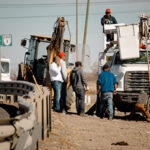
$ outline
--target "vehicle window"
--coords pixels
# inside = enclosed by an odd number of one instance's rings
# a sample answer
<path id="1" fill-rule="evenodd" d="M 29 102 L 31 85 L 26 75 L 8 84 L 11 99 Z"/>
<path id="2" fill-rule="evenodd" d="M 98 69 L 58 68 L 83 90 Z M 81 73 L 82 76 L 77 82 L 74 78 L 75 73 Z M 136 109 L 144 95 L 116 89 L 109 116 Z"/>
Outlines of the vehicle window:
<path id="1" fill-rule="evenodd" d="M 37 43 L 37 40 L 33 38 L 31 40 L 30 38 L 29 52 L 28 50 L 29 54 L 28 56 L 27 54 L 26 63 L 31 66 L 32 70 L 33 68 L 34 62 L 35 56 L 37 60 L 41 58 L 42 58 L 43 55 L 47 55 L 47 46 L 51 43 L 47 42 L 41 41 Z M 38 46 L 38 50 L 37 54 L 35 54 L 35 50 L 36 46 Z"/>
<path id="2" fill-rule="evenodd" d="M 35 41 L 32 37 L 32 39 L 30 39 L 29 51 L 27 51 L 31 54 L 27 55 L 26 62 L 27 64 L 31 66 L 31 69 L 33 67 L 34 57 L 35 53 L 35 49 L 36 39 Z"/>
<path id="3" fill-rule="evenodd" d="M 47 55 L 47 48 L 50 43 L 44 42 L 39 42 L 38 50 L 38 54 L 37 59 L 43 58 L 42 57 L 43 55 Z"/>
<path id="4" fill-rule="evenodd" d="M 147 64 L 147 58 L 146 51 L 140 51 L 140 57 L 136 59 L 124 60 L 120 60 L 120 56 L 119 51 L 116 55 L 115 62 L 115 64 Z M 149 53 L 149 60 L 150 58 L 150 51 Z"/>
<path id="5" fill-rule="evenodd" d="M 1 62 L 1 72 L 4 73 L 9 73 L 9 63 L 7 62 Z"/>

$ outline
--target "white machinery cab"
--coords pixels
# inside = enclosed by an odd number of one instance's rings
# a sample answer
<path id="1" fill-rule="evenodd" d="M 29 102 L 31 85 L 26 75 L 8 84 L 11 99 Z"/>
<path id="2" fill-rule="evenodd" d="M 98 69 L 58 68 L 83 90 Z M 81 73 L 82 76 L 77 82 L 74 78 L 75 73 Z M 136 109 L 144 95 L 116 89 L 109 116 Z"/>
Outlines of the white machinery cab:
<path id="1" fill-rule="evenodd" d="M 10 59 L 6 58 L 1 58 L 1 80 L 4 81 L 10 81 L 11 80 L 10 77 Z"/>
<path id="2" fill-rule="evenodd" d="M 121 60 L 132 59 L 139 58 L 139 25 L 137 24 L 132 24 L 128 25 L 122 24 L 112 24 L 110 25 L 105 25 L 104 28 L 104 34 L 105 32 L 104 41 L 104 50 L 110 46 L 112 46 L 109 44 L 113 44 L 113 46 L 118 45 L 120 53 L 120 58 Z"/>
<path id="3" fill-rule="evenodd" d="M 130 24 L 132 25 L 117 26 L 117 32 L 118 42 L 120 54 L 120 59 L 123 60 L 130 59 L 134 59 L 139 58 L 139 25 L 137 24 Z"/>

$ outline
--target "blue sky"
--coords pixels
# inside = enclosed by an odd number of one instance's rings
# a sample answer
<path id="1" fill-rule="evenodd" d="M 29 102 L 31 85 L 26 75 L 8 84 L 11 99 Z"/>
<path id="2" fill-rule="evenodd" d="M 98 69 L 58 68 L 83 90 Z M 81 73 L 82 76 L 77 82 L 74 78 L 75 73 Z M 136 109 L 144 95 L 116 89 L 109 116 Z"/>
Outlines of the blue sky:
<path id="1" fill-rule="evenodd" d="M 31 34 L 44 35 L 52 36 L 54 22 L 56 21 L 57 17 L 64 16 L 66 20 L 68 20 L 71 32 L 72 38 L 72 43 L 76 44 L 75 43 L 76 35 L 76 19 L 75 14 L 76 9 L 75 4 L 76 0 L 29 0 L 0 0 L 0 34 L 12 34 L 13 38 L 13 47 L 1 47 L 1 52 L 3 57 L 9 57 L 11 60 L 11 64 L 13 69 L 18 68 L 17 64 L 23 61 L 24 57 L 24 54 L 27 50 L 20 46 L 21 39 L 25 38 L 29 38 Z M 100 22 L 101 17 L 103 16 L 106 8 L 110 8 L 112 11 L 112 15 L 116 17 L 117 21 L 120 23 L 138 23 L 138 17 L 141 13 L 150 14 L 150 0 L 91 0 L 89 20 L 88 26 L 87 39 L 87 44 L 90 48 L 91 54 L 91 64 L 98 60 L 98 54 L 103 48 L 103 37 L 102 28 Z M 79 44 L 82 44 L 83 40 L 83 35 L 85 23 L 86 4 L 87 0 L 78 0 L 80 4 L 79 5 Z M 68 33 L 66 33 L 65 36 L 68 37 Z"/>

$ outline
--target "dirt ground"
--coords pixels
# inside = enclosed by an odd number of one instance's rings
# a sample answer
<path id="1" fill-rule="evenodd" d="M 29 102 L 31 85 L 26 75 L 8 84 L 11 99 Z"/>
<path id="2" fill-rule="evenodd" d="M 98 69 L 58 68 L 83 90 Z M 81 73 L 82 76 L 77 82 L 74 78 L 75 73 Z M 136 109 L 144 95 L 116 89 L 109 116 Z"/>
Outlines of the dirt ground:
<path id="1" fill-rule="evenodd" d="M 40 142 L 40 150 L 150 150 L 150 123 L 148 123 L 143 119 L 134 120 L 130 121 L 127 120 L 124 113 L 116 112 L 116 118 L 111 121 L 106 118 L 102 119 L 96 116 L 89 116 L 87 115 L 83 117 L 76 115 L 75 102 L 71 109 L 69 114 L 64 114 L 60 113 L 52 112 L 52 130 L 51 134 L 49 138 L 45 140 Z M 91 96 L 91 103 L 85 106 L 87 111 L 95 101 L 95 96 Z M 90 87 L 94 87 L 91 89 L 94 89 L 95 84 L 91 85 L 89 80 Z M 115 145 L 117 142 L 124 145 Z"/>

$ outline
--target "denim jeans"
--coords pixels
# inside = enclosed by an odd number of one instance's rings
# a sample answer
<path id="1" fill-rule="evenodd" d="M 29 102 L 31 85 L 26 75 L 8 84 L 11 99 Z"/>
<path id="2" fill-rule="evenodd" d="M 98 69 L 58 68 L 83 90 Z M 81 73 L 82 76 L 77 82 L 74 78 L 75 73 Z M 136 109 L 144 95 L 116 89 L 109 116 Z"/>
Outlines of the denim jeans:
<path id="1" fill-rule="evenodd" d="M 85 90 L 83 89 L 75 89 L 76 99 L 76 105 L 77 113 L 80 114 L 85 112 Z"/>
<path id="2" fill-rule="evenodd" d="M 52 86 L 54 90 L 54 110 L 59 111 L 60 111 L 60 99 L 61 93 L 62 83 L 58 81 L 52 81 Z"/>
<path id="3" fill-rule="evenodd" d="M 61 111 L 65 110 L 66 111 L 67 111 L 66 107 L 66 103 L 67 91 L 67 83 L 65 82 L 62 83 L 61 97 Z"/>
<path id="4" fill-rule="evenodd" d="M 113 117 L 113 93 L 111 92 L 104 92 L 106 93 L 102 93 L 101 97 L 100 106 L 100 117 L 103 118 L 105 110 L 106 110 L 107 107 L 109 112 L 109 117 Z"/>

